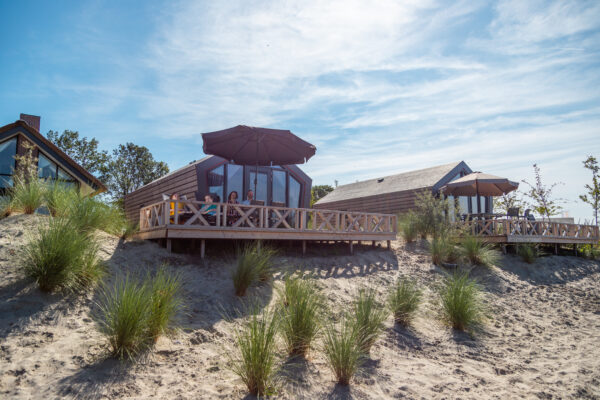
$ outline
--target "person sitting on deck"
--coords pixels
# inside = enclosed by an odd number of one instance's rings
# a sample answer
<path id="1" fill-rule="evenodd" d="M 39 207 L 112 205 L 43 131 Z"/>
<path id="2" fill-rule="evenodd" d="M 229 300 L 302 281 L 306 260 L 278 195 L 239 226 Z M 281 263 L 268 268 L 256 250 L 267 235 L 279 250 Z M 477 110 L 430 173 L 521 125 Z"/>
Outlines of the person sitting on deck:
<path id="1" fill-rule="evenodd" d="M 204 197 L 205 204 L 201 210 L 202 214 L 206 216 L 207 222 L 211 225 L 215 225 L 216 221 L 216 213 L 217 207 L 213 202 L 213 195 L 211 194 L 206 194 Z"/>
<path id="2" fill-rule="evenodd" d="M 170 197 L 171 202 L 170 203 L 170 219 L 171 223 L 174 223 L 175 207 L 175 201 L 180 199 L 179 198 L 179 194 L 176 193 L 172 193 Z M 178 214 L 182 213 L 184 211 L 184 207 L 185 207 L 183 203 L 178 203 Z"/>
<path id="3" fill-rule="evenodd" d="M 252 190 L 248 190 L 247 195 L 247 199 L 241 202 L 243 203 L 240 204 L 247 205 L 251 205 L 252 202 L 254 198 L 254 194 Z"/>
<path id="4" fill-rule="evenodd" d="M 239 219 L 239 214 L 237 210 L 233 207 L 228 207 L 227 215 L 228 223 L 230 225 L 235 222 Z M 230 204 L 239 204 L 238 199 L 237 201 L 238 195 L 237 191 L 231 191 L 228 197 L 227 203 Z"/>

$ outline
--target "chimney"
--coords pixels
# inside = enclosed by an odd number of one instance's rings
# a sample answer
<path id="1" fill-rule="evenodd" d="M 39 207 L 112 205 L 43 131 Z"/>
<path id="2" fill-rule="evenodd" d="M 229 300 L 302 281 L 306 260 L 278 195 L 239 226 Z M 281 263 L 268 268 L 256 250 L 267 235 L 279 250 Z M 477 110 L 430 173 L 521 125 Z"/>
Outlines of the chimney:
<path id="1" fill-rule="evenodd" d="M 40 130 L 40 123 L 41 117 L 39 116 L 30 115 L 21 113 L 20 116 L 20 120 L 24 121 L 25 123 L 39 132 Z"/>

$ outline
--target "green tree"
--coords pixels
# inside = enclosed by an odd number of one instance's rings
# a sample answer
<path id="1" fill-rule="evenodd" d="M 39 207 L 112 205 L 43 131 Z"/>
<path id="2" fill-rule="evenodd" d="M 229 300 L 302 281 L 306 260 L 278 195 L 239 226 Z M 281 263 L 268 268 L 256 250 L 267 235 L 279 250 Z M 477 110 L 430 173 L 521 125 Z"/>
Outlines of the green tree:
<path id="1" fill-rule="evenodd" d="M 494 198 L 494 211 L 503 213 L 507 214 L 509 208 L 517 208 L 522 209 L 524 206 L 524 202 L 521 197 L 521 193 L 514 191 Z"/>
<path id="2" fill-rule="evenodd" d="M 80 138 L 78 131 L 64 130 L 61 135 L 56 131 L 50 130 L 47 134 L 47 138 L 63 151 L 70 157 L 89 172 L 97 175 L 104 175 L 106 170 L 109 159 L 109 155 L 107 151 L 98 150 L 98 141 L 94 138 L 89 139 L 85 137 Z"/>
<path id="3" fill-rule="evenodd" d="M 108 169 L 107 178 L 105 182 L 110 192 L 115 200 L 122 200 L 128 194 L 142 186 L 168 173 L 169 169 L 166 163 L 154 159 L 148 148 L 131 143 L 127 143 L 115 149 L 108 163 Z"/>
<path id="4" fill-rule="evenodd" d="M 532 184 L 525 180 L 521 181 L 529 186 L 529 190 L 524 194 L 532 200 L 530 204 L 534 211 L 544 218 L 547 217 L 549 220 L 551 216 L 559 213 L 562 208 L 559 203 L 562 199 L 554 199 L 552 193 L 554 188 L 561 183 L 560 182 L 554 183 L 548 186 L 544 185 L 542 181 L 540 169 L 537 164 L 533 164 L 535 179 L 535 183 Z"/>
<path id="5" fill-rule="evenodd" d="M 333 186 L 327 185 L 317 185 L 312 187 L 311 192 L 311 206 L 326 195 L 334 190 Z"/>
<path id="6" fill-rule="evenodd" d="M 587 191 L 587 193 L 579 196 L 582 201 L 592 206 L 593 210 L 593 214 L 595 219 L 595 224 L 598 225 L 598 211 L 600 207 L 600 178 L 599 174 L 600 170 L 597 159 L 591 155 L 583 162 L 584 168 L 589 169 L 592 173 L 592 185 L 588 184 L 584 186 Z"/>

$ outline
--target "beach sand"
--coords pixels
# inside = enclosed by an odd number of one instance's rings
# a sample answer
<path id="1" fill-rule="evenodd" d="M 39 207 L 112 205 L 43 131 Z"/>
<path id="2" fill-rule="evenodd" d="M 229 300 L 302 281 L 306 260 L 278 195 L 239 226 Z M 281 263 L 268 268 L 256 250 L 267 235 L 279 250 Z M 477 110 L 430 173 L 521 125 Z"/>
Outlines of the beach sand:
<path id="1" fill-rule="evenodd" d="M 166 263 L 184 275 L 187 308 L 182 320 L 183 329 L 172 337 L 161 337 L 153 350 L 132 364 L 108 358 L 108 345 L 94 321 L 98 292 L 80 296 L 42 293 L 19 272 L 18 251 L 34 227 L 45 222 L 44 217 L 16 215 L 0 221 L 0 398 L 37 399 L 72 398 L 122 399 L 127 398 L 193 399 L 242 398 L 247 395 L 243 383 L 228 368 L 228 359 L 236 354 L 234 333 L 244 321 L 244 304 L 251 302 L 268 308 L 277 302 L 276 289 L 284 272 L 296 270 L 312 274 L 328 300 L 333 315 L 348 310 L 359 288 L 376 288 L 382 301 L 399 276 L 414 277 L 425 289 L 425 301 L 411 329 L 395 326 L 389 317 L 383 336 L 376 342 L 363 369 L 349 387 L 337 386 L 317 343 L 306 361 L 281 359 L 277 398 L 393 399 L 404 398 L 415 399 L 600 398 L 600 263 L 570 256 L 546 256 L 529 266 L 513 255 L 504 256 L 496 268 L 475 267 L 471 272 L 483 286 L 489 317 L 482 330 L 472 335 L 455 332 L 440 321 L 435 292 L 444 272 L 432 265 L 423 244 L 393 243 L 392 250 L 357 246 L 354 257 L 346 254 L 344 249 L 309 246 L 311 254 L 303 258 L 293 249 L 277 258 L 274 284 L 252 288 L 244 300 L 234 296 L 230 276 L 231 262 L 222 257 L 208 257 L 204 262 L 196 256 L 170 254 L 154 243 L 122 240 L 100 232 L 101 254 L 110 268 L 109 279 L 126 272 L 139 273 Z"/>

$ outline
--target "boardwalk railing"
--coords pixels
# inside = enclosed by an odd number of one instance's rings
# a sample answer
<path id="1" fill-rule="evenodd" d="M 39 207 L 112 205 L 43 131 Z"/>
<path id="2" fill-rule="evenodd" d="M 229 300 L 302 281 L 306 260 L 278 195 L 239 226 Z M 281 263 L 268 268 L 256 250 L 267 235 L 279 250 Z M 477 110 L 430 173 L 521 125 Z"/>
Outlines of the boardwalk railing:
<path id="1" fill-rule="evenodd" d="M 592 242 L 596 242 L 600 240 L 600 234 L 599 227 L 594 225 L 584 225 L 542 221 L 533 221 L 518 219 L 485 219 L 483 220 L 473 220 L 464 222 L 467 228 L 472 234 L 492 237 L 495 236 L 504 236 L 513 240 L 511 241 L 527 241 L 528 238 L 536 237 L 542 239 L 554 239 Z"/>
<path id="2" fill-rule="evenodd" d="M 212 229 L 271 230 L 300 231 L 306 232 L 361 233 L 368 234 L 397 233 L 397 215 L 345 211 L 250 205 L 215 203 L 211 203 L 183 200 L 167 200 L 141 208 L 140 213 L 140 231 L 142 232 L 158 228 L 192 228 L 212 230 Z"/>

